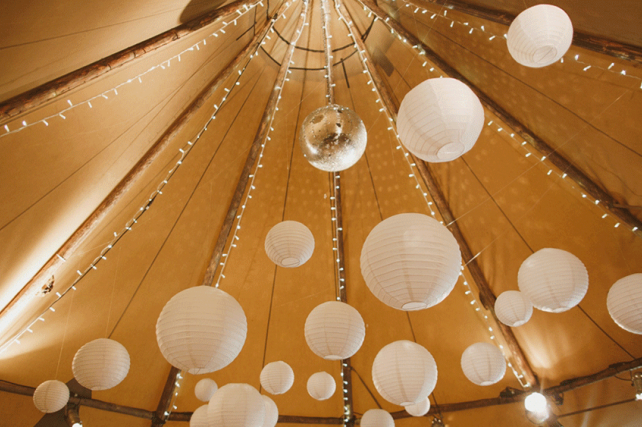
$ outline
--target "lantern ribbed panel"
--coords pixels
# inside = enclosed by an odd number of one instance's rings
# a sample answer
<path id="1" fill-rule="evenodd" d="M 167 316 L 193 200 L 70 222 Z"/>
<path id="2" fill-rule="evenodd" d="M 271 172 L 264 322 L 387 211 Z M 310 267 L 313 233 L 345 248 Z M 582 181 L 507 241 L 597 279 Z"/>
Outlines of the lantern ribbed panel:
<path id="1" fill-rule="evenodd" d="M 194 392 L 197 399 L 203 402 L 209 402 L 214 393 L 218 390 L 218 385 L 214 380 L 207 378 L 202 379 L 196 384 Z"/>
<path id="2" fill-rule="evenodd" d="M 282 267 L 293 268 L 302 265 L 309 260 L 312 255 L 315 244 L 314 238 L 311 232 L 304 224 L 294 221 L 284 221 L 274 226 L 268 233 L 265 242 L 265 250 L 269 258 L 276 264 Z"/>
<path id="3" fill-rule="evenodd" d="M 427 398 L 415 404 L 404 406 L 407 413 L 415 417 L 420 417 L 425 415 L 429 412 L 430 408 L 430 402 L 428 398 Z"/>
<path id="4" fill-rule="evenodd" d="M 348 304 L 338 301 L 330 301 L 321 304 L 313 309 L 306 319 L 304 331 L 307 344 L 315 354 L 327 360 L 339 360 L 351 357 L 360 349 L 365 337 L 365 324 L 359 312 Z"/>
<path id="5" fill-rule="evenodd" d="M 268 396 L 262 395 L 262 398 L 264 402 L 265 410 L 265 414 L 264 421 L 262 427 L 275 427 L 278 421 L 279 413 L 278 408 L 274 401 L 270 398 Z"/>
<path id="6" fill-rule="evenodd" d="M 208 422 L 210 426 L 223 427 L 262 427 L 265 417 L 265 404 L 263 399 L 259 392 L 253 387 L 247 384 L 238 384 L 232 383 L 221 387 L 213 396 L 208 405 Z"/>
<path id="7" fill-rule="evenodd" d="M 209 405 L 205 404 L 196 409 L 193 413 L 190 419 L 189 423 L 189 427 L 209 427 L 207 411 Z"/>
<path id="8" fill-rule="evenodd" d="M 584 265 L 577 257 L 570 253 L 559 249 L 545 248 L 534 253 L 523 262 L 518 272 L 518 285 L 521 292 L 530 300 L 534 307 L 540 310 L 557 313 L 566 311 L 577 305 L 584 297 L 588 289 L 588 274 Z"/>
<path id="9" fill-rule="evenodd" d="M 459 277 L 461 262 L 461 256 L 458 244 L 450 231 L 434 219 L 422 214 L 406 213 L 390 217 L 378 224 L 369 234 L 363 246 L 361 254 L 361 272 L 369 289 L 377 298 L 390 307 L 407 311 L 423 309 L 433 306 L 444 300 L 454 287 Z"/>
<path id="10" fill-rule="evenodd" d="M 478 98 L 470 88 L 458 80 L 450 78 L 433 78 L 422 82 L 406 94 L 400 106 L 397 121 L 397 127 L 400 139 L 404 145 L 412 154 L 425 161 L 434 163 L 452 161 L 472 149 L 482 130 L 484 123 L 484 110 Z"/>
<path id="11" fill-rule="evenodd" d="M 282 361 L 278 361 L 267 364 L 262 370 L 260 376 L 260 382 L 262 387 L 269 393 L 273 395 L 277 395 L 285 393 L 292 387 L 294 380 L 294 373 L 291 367 L 286 363 Z"/>
<path id="12" fill-rule="evenodd" d="M 510 25 L 507 35 L 507 47 L 515 61 L 527 67 L 538 68 L 552 64 L 561 58 L 567 51 L 572 43 L 573 35 L 573 25 L 567 14 L 561 9 L 555 6 L 542 4 L 528 8 L 518 15 Z"/>
<path id="13" fill-rule="evenodd" d="M 81 347 L 75 355 L 72 364 L 72 371 L 78 383 L 87 388 L 94 391 L 105 390 L 112 388 L 119 384 L 127 375 L 130 367 L 130 357 L 125 347 L 121 344 L 113 340 L 104 338 L 100 338 L 90 342 Z"/>
<path id="14" fill-rule="evenodd" d="M 66 384 L 56 380 L 49 380 L 40 384 L 35 390 L 33 396 L 34 404 L 39 411 L 46 413 L 52 413 L 61 410 L 68 402 L 70 393 Z"/>
<path id="15" fill-rule="evenodd" d="M 394 420 L 391 414 L 386 411 L 382 409 L 370 409 L 364 413 L 360 421 L 360 427 L 394 427 L 395 425 Z"/>
<path id="16" fill-rule="evenodd" d="M 413 404 L 428 397 L 435 387 L 438 374 L 436 364 L 431 354 L 421 345 L 405 340 L 400 340 L 387 345 L 381 349 L 375 358 L 372 368 L 372 374 L 374 385 L 383 398 L 392 403 L 398 405 L 405 406 Z"/>
<path id="17" fill-rule="evenodd" d="M 642 274 L 638 273 L 624 277 L 616 282 L 609 291 L 607 298 L 607 306 L 609 313 L 614 321 L 622 328 L 634 334 L 642 334 Z"/>
<path id="18" fill-rule="evenodd" d="M 334 378 L 326 372 L 318 372 L 312 375 L 311 375 L 307 382 L 307 390 L 311 397 L 317 400 L 327 400 L 333 395 L 336 389 L 336 384 Z"/>
<path id="19" fill-rule="evenodd" d="M 173 296 L 163 309 L 158 319 L 156 327 L 157 341 L 162 354 L 169 363 L 192 374 L 203 374 L 219 370 L 231 363 L 238 355 L 244 344 L 247 332 L 247 324 L 245 315 L 240 305 L 233 297 L 218 289 L 205 286 L 199 286 L 184 290 Z"/>
<path id="20" fill-rule="evenodd" d="M 533 306 L 526 296 L 522 292 L 509 290 L 504 292 L 497 297 L 494 308 L 497 318 L 504 324 L 511 327 L 517 327 L 527 323 L 530 319 L 533 312 Z"/>
<path id="21" fill-rule="evenodd" d="M 471 345 L 463 352 L 461 360 L 461 367 L 466 377 L 472 382 L 477 385 L 486 386 L 494 384 L 501 380 L 504 376 L 506 369 L 506 363 L 502 352 L 495 346 L 491 344 L 482 342 Z"/>

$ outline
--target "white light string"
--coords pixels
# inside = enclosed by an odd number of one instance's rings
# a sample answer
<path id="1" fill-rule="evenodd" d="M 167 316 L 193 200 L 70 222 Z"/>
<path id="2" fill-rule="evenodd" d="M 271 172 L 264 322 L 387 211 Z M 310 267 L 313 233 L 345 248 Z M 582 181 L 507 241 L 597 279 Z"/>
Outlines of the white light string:
<path id="1" fill-rule="evenodd" d="M 39 120 L 29 123 L 25 120 L 21 120 L 21 126 L 11 130 L 8 123 L 3 125 L 4 133 L 0 134 L 0 138 L 16 133 L 36 125 L 42 124 L 47 127 L 53 119 L 59 119 L 64 120 L 68 117 L 64 115 L 71 110 L 85 105 L 89 108 L 93 108 L 96 100 L 109 100 L 109 96 L 116 96 L 119 94 L 118 90 L 124 86 L 128 85 L 137 81 L 142 84 L 142 77 L 156 70 L 170 68 L 172 60 L 177 60 L 181 63 L 181 56 L 189 53 L 202 50 L 200 45 L 207 46 L 207 39 L 211 37 L 218 38 L 220 32 L 222 36 L 226 33 L 225 29 L 230 25 L 237 26 L 237 20 L 259 5 L 263 6 L 262 0 L 252 4 L 240 6 L 236 11 L 239 16 L 235 16 L 231 22 L 222 21 L 222 26 L 198 42 L 171 57 L 166 59 L 143 72 L 120 83 L 115 86 L 85 100 L 75 103 L 68 99 L 67 102 L 69 106 L 53 114 Z"/>

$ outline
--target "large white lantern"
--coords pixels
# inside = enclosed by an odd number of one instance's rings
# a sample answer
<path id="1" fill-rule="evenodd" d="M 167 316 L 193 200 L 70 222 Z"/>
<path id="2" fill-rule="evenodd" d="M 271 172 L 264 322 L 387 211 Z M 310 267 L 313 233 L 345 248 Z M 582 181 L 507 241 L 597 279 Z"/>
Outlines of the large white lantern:
<path id="1" fill-rule="evenodd" d="M 307 383 L 307 390 L 311 397 L 320 401 L 329 399 L 334 393 L 336 389 L 336 384 L 334 378 L 326 372 L 318 372 L 310 376 Z"/>
<path id="2" fill-rule="evenodd" d="M 642 274 L 638 273 L 627 276 L 617 281 L 610 289 L 607 298 L 607 306 L 609 313 L 614 321 L 622 328 L 634 334 L 642 334 Z"/>
<path id="3" fill-rule="evenodd" d="M 483 107 L 478 98 L 468 86 L 458 80 L 451 78 L 433 78 L 420 83 L 406 94 L 400 106 L 397 121 L 397 127 L 400 139 L 406 148 L 417 157 L 431 163 L 452 161 L 472 149 L 482 130 L 485 121 Z"/>
<path id="4" fill-rule="evenodd" d="M 207 414 L 208 406 L 209 405 L 205 404 L 196 409 L 193 413 L 190 419 L 189 423 L 189 427 L 209 427 Z"/>
<path id="5" fill-rule="evenodd" d="M 506 363 L 502 352 L 495 346 L 488 343 L 480 342 L 469 346 L 463 353 L 461 359 L 461 366 L 465 376 L 473 383 L 477 385 L 484 386 L 495 384 L 503 378 L 506 370 Z"/>
<path id="6" fill-rule="evenodd" d="M 338 301 L 330 301 L 321 304 L 313 309 L 306 319 L 304 331 L 307 344 L 315 354 L 327 360 L 339 360 L 349 358 L 357 352 L 363 343 L 365 335 L 365 324 L 359 312 L 348 304 Z"/>
<path id="7" fill-rule="evenodd" d="M 372 372 L 373 381 L 377 390 L 388 402 L 402 406 L 412 405 L 428 397 L 435 388 L 438 374 L 436 364 L 433 357 L 424 347 L 411 341 L 401 340 L 387 345 L 380 350 L 373 363 Z"/>
<path id="8" fill-rule="evenodd" d="M 217 383 L 213 380 L 208 378 L 201 379 L 196 385 L 194 391 L 196 398 L 203 402 L 208 402 L 214 394 L 218 389 Z"/>
<path id="9" fill-rule="evenodd" d="M 247 384 L 230 383 L 220 388 L 213 396 L 208 405 L 208 422 L 210 426 L 225 427 L 262 427 L 265 419 L 265 403 L 260 393 L 253 387 Z"/>
<path id="10" fill-rule="evenodd" d="M 117 385 L 127 376 L 130 366 L 130 357 L 125 347 L 116 341 L 104 338 L 99 338 L 88 343 L 81 347 L 74 356 L 72 364 L 72 369 L 74 376 L 78 383 L 87 388 L 94 391 L 111 389 Z"/>
<path id="11" fill-rule="evenodd" d="M 557 313 L 566 311 L 577 305 L 584 297 L 588 289 L 588 274 L 584 265 L 577 257 L 570 253 L 559 249 L 545 248 L 534 253 L 523 262 L 518 272 L 518 285 L 520 290 L 530 300 L 534 307 L 544 311 Z"/>
<path id="12" fill-rule="evenodd" d="M 507 47 L 515 61 L 527 67 L 538 68 L 552 64 L 561 58 L 567 51 L 572 43 L 573 35 L 573 26 L 569 17 L 561 8 L 551 5 L 541 4 L 528 8 L 519 14 L 510 25 L 507 35 Z"/>
<path id="13" fill-rule="evenodd" d="M 429 412 L 430 408 L 430 402 L 428 396 L 426 399 L 422 400 L 417 403 L 410 405 L 404 406 L 407 413 L 415 417 L 420 417 L 425 415 Z"/>
<path id="14" fill-rule="evenodd" d="M 35 390 L 33 396 L 34 404 L 39 411 L 46 413 L 52 413 L 61 410 L 68 402 L 70 394 L 67 385 L 61 381 L 53 380 L 42 382 Z"/>
<path id="15" fill-rule="evenodd" d="M 269 258 L 276 264 L 282 267 L 293 268 L 302 265 L 309 260 L 312 255 L 315 244 L 314 238 L 311 232 L 304 224 L 294 221 L 284 221 L 274 226 L 268 233 L 265 242 L 265 250 Z"/>
<path id="16" fill-rule="evenodd" d="M 278 408 L 274 401 L 270 398 L 268 396 L 262 395 L 262 398 L 264 402 L 265 410 L 265 414 L 264 421 L 262 427 L 273 427 L 277 424 L 279 415 Z"/>
<path id="17" fill-rule="evenodd" d="M 242 349 L 246 338 L 247 328 L 246 317 L 239 303 L 230 295 L 216 288 L 205 286 L 198 286 L 181 291 L 169 300 L 163 309 L 157 321 L 156 330 L 157 341 L 162 354 L 171 365 L 193 374 L 201 374 L 213 372 L 221 369 L 233 361 Z"/>
<path id="18" fill-rule="evenodd" d="M 454 287 L 459 277 L 461 262 L 461 256 L 458 244 L 450 231 L 434 219 L 422 214 L 412 213 L 405 213 L 390 217 L 375 226 L 368 236 L 362 248 L 360 261 L 362 274 L 368 287 L 377 298 L 390 307 L 407 311 L 424 309 L 435 305 L 444 300 Z"/>
<path id="19" fill-rule="evenodd" d="M 391 414 L 386 411 L 382 409 L 370 409 L 364 413 L 360 421 L 360 427 L 394 427 L 395 425 L 394 420 Z"/>
<path id="20" fill-rule="evenodd" d="M 518 327 L 528 322 L 532 316 L 533 310 L 532 304 L 524 294 L 518 291 L 509 290 L 502 293 L 497 297 L 494 308 L 497 318 L 504 324 L 511 327 Z"/>
<path id="21" fill-rule="evenodd" d="M 294 380 L 294 373 L 291 367 L 286 363 L 282 361 L 278 361 L 267 364 L 262 370 L 260 376 L 260 382 L 262 387 L 269 393 L 273 395 L 277 395 L 285 393 L 292 387 Z"/>

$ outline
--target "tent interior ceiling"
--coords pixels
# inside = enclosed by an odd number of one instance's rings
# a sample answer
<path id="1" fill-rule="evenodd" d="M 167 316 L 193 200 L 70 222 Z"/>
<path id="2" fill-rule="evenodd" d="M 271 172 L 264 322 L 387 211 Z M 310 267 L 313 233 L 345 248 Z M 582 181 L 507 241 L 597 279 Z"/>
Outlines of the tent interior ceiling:
<path id="1" fill-rule="evenodd" d="M 0 380 L 34 387 L 49 379 L 72 380 L 72 357 L 85 342 L 107 336 L 126 346 L 132 360 L 129 374 L 117 388 L 92 393 L 92 398 L 155 412 L 170 369 L 157 344 L 154 325 L 163 306 L 176 292 L 200 284 L 285 54 L 304 2 L 295 0 L 274 25 L 282 38 L 272 33 L 239 76 L 236 71 L 222 83 L 55 273 L 53 291 L 34 299 L 8 324 L 0 315 L 0 345 L 6 344 L 42 313 L 44 320 L 0 354 Z M 243 14 L 214 38 L 220 20 L 1 124 L 16 130 L 22 121 L 32 124 L 75 104 L 64 116 L 0 136 L 0 272 L 0 307 L 6 306 L 88 217 L 210 81 L 239 54 L 282 3 L 265 1 Z M 568 250 L 584 262 L 590 277 L 589 291 L 579 306 L 559 315 L 535 310 L 531 321 L 513 331 L 543 389 L 642 356 L 642 338 L 617 327 L 606 310 L 606 295 L 614 281 L 642 270 L 642 239 L 583 193 L 580 187 L 539 155 L 487 108 L 486 123 L 475 147 L 459 159 L 429 166 L 494 295 L 517 288 L 517 272 L 524 258 L 546 246 Z M 208 375 L 220 385 L 240 381 L 260 388 L 259 375 L 264 364 L 283 359 L 295 370 L 295 383 L 287 394 L 272 397 L 283 416 L 340 417 L 344 410 L 341 389 L 326 401 L 314 401 L 305 390 L 308 376 L 326 370 L 341 385 L 340 363 L 323 360 L 308 349 L 302 328 L 311 309 L 336 297 L 330 199 L 332 185 L 327 173 L 313 168 L 300 152 L 298 137 L 304 117 L 326 103 L 321 3 L 314 0 L 286 81 L 238 232 L 239 239 L 230 253 L 219 287 L 239 301 L 248 319 L 248 336 L 240 355 L 226 368 Z M 642 70 L 638 64 L 571 46 L 563 62 L 539 69 L 522 68 L 509 55 L 502 37 L 492 40 L 476 27 L 503 36 L 508 27 L 456 11 L 428 1 L 384 0 L 378 5 L 444 60 L 623 205 L 642 206 Z M 407 212 L 439 215 L 430 195 L 425 199 L 392 131 L 345 26 L 330 1 L 336 103 L 356 111 L 369 131 L 367 151 L 355 165 L 341 174 L 347 301 L 360 312 L 367 326 L 363 347 L 351 358 L 354 413 L 361 414 L 380 405 L 391 412 L 404 409 L 386 402 L 374 388 L 370 368 L 379 348 L 398 339 L 415 340 L 434 355 L 440 376 L 431 400 L 436 405 L 498 397 L 504 388 L 523 388 L 510 367 L 499 383 L 483 388 L 468 382 L 459 365 L 462 352 L 474 342 L 505 343 L 487 310 L 479 310 L 478 290 L 467 269 L 445 301 L 430 309 L 408 313 L 385 306 L 366 288 L 359 262 L 362 245 L 373 227 L 389 216 Z M 218 1 L 121 1 L 106 3 L 71 0 L 67 2 L 12 2 L 0 18 L 0 102 L 231 2 Z M 397 103 L 419 82 L 445 74 L 353 0 L 343 0 L 368 49 L 372 63 Z M 641 3 L 632 0 L 576 2 L 551 0 L 568 12 L 577 30 L 640 47 Z M 282 219 L 303 222 L 315 236 L 313 258 L 297 269 L 276 268 L 263 249 L 266 233 Z M 560 415 L 633 398 L 630 381 L 612 378 L 567 393 L 553 411 Z M 530 426 L 521 402 L 442 414 L 447 426 Z M 563 426 L 635 426 L 642 417 L 639 401 L 559 418 Z M 0 425 L 33 426 L 42 418 L 29 397 L 0 392 Z M 170 170 L 176 170 L 152 204 L 98 265 L 48 311 L 48 307 L 67 289 L 146 203 Z M 79 413 L 86 426 L 149 426 L 151 421 L 82 406 Z M 173 404 L 178 412 L 191 412 L 201 405 L 192 390 L 201 376 L 185 375 Z M 467 0 L 471 3 L 515 14 L 538 2 Z M 225 103 L 178 169 L 175 163 L 225 98 Z M 400 427 L 429 426 L 430 418 L 396 419 Z M 186 426 L 185 422 L 169 421 L 167 426 Z M 417 5 L 432 13 L 413 13 Z M 102 93 L 90 106 L 82 102 Z M 640 220 L 642 210 L 630 209 Z"/>

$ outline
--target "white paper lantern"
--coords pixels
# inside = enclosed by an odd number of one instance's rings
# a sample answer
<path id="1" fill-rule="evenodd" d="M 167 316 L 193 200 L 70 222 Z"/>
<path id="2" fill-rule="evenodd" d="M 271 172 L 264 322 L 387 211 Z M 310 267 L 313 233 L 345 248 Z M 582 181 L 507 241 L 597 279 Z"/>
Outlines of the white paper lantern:
<path id="1" fill-rule="evenodd" d="M 427 399 L 422 400 L 417 403 L 410 405 L 405 406 L 405 410 L 411 415 L 415 417 L 420 417 L 425 415 L 429 412 L 430 408 L 430 403 L 429 398 L 425 398 Z"/>
<path id="2" fill-rule="evenodd" d="M 609 313 L 614 321 L 622 328 L 634 334 L 642 334 L 642 274 L 638 273 L 627 276 L 617 281 L 610 289 L 607 298 L 607 306 Z"/>
<path id="3" fill-rule="evenodd" d="M 127 376 L 130 366 L 130 357 L 125 347 L 116 341 L 104 338 L 100 338 L 90 342 L 81 347 L 75 355 L 72 364 L 72 369 L 74 376 L 78 383 L 87 388 L 94 391 L 111 389 L 117 385 Z"/>
<path id="4" fill-rule="evenodd" d="M 326 372 L 318 372 L 310 376 L 307 383 L 307 390 L 311 397 L 320 401 L 329 399 L 334 393 L 336 389 L 336 384 L 334 378 Z"/>
<path id="5" fill-rule="evenodd" d="M 284 221 L 274 226 L 268 233 L 265 242 L 265 250 L 269 258 L 276 264 L 282 267 L 293 268 L 302 265 L 309 260 L 312 255 L 315 244 L 314 238 L 311 232 L 304 224 L 294 221 Z"/>
<path id="6" fill-rule="evenodd" d="M 52 413 L 61 410 L 68 402 L 70 394 L 66 384 L 56 380 L 49 380 L 40 384 L 35 390 L 33 396 L 34 404 L 39 411 L 46 413 Z"/>
<path id="7" fill-rule="evenodd" d="M 377 298 L 390 307 L 407 311 L 424 309 L 435 305 L 444 300 L 454 287 L 459 277 L 461 262 L 461 256 L 458 244 L 450 231 L 434 219 L 422 214 L 406 213 L 390 217 L 378 224 L 369 234 L 362 248 L 360 264 L 362 274 L 368 287 Z"/>
<path id="8" fill-rule="evenodd" d="M 433 357 L 424 347 L 411 341 L 401 340 L 387 345 L 381 349 L 375 358 L 372 368 L 372 374 L 374 385 L 383 398 L 391 403 L 402 406 L 414 404 L 428 397 L 435 388 L 438 374 L 436 364 Z"/>
<path id="9" fill-rule="evenodd" d="M 370 409 L 364 413 L 360 421 L 360 427 L 394 427 L 395 425 L 394 420 L 391 414 L 386 411 L 382 409 Z"/>
<path id="10" fill-rule="evenodd" d="M 265 403 L 260 393 L 253 387 L 247 384 L 241 384 L 231 383 L 220 388 L 214 395 L 208 405 L 208 422 L 210 426 L 223 427 L 262 427 L 265 419 L 266 412 L 265 407 Z"/>
<path id="11" fill-rule="evenodd" d="M 265 414 L 264 421 L 262 427 L 273 427 L 277 424 L 279 415 L 278 408 L 274 401 L 270 398 L 268 396 L 262 395 L 262 398 L 264 402 L 265 410 Z"/>
<path id="12" fill-rule="evenodd" d="M 452 161 L 472 149 L 482 130 L 485 120 L 482 104 L 472 90 L 465 84 L 453 78 L 433 78 L 422 82 L 406 94 L 399 109 L 397 124 L 398 133 L 403 144 L 412 154 L 425 161 L 434 163 Z"/>
<path id="13" fill-rule="evenodd" d="M 533 310 L 532 304 L 524 294 L 518 291 L 509 290 L 504 292 L 497 297 L 494 308 L 497 318 L 504 324 L 511 327 L 518 327 L 528 322 L 532 316 Z"/>
<path id="14" fill-rule="evenodd" d="M 159 347 L 166 360 L 175 367 L 193 374 L 202 374 L 216 371 L 225 367 L 237 357 L 245 342 L 247 331 L 247 321 L 242 308 L 232 296 L 216 288 L 205 286 L 197 286 L 180 292 L 170 299 L 163 309 L 157 321 L 156 332 Z"/>
<path id="15" fill-rule="evenodd" d="M 286 363 L 282 361 L 278 361 L 267 364 L 262 370 L 260 376 L 260 382 L 262 387 L 270 394 L 277 395 L 285 393 L 292 387 L 294 380 L 294 373 L 291 367 Z"/>
<path id="16" fill-rule="evenodd" d="M 189 427 L 209 427 L 207 412 L 208 408 L 207 404 L 201 406 L 195 410 L 190 418 Z"/>
<path id="17" fill-rule="evenodd" d="M 518 272 L 518 285 L 520 290 L 530 300 L 534 307 L 544 311 L 557 313 L 566 311 L 577 305 L 584 297 L 588 289 L 588 274 L 584 265 L 577 257 L 570 253 L 559 249 L 545 248 L 534 253 L 523 262 Z"/>
<path id="18" fill-rule="evenodd" d="M 321 304 L 314 308 L 306 319 L 304 331 L 307 344 L 315 354 L 327 360 L 342 360 L 352 356 L 360 349 L 365 337 L 365 324 L 359 312 L 348 304 L 338 301 L 330 301 Z"/>
<path id="19" fill-rule="evenodd" d="M 214 394 L 218 389 L 217 383 L 213 380 L 208 378 L 201 379 L 196 385 L 194 391 L 196 398 L 203 402 L 208 402 Z"/>
<path id="20" fill-rule="evenodd" d="M 561 8 L 551 5 L 541 4 L 529 8 L 520 13 L 510 25 L 507 35 L 507 44 L 509 52 L 516 62 L 528 67 L 537 68 L 549 65 L 559 60 L 567 51 L 572 43 L 573 35 L 573 25 L 567 14 Z"/>
<path id="21" fill-rule="evenodd" d="M 495 346 L 488 343 L 480 342 L 469 346 L 463 353 L 461 359 L 461 366 L 465 376 L 473 383 L 477 385 L 484 386 L 495 384 L 503 378 L 506 370 L 506 363 L 502 352 Z"/>

